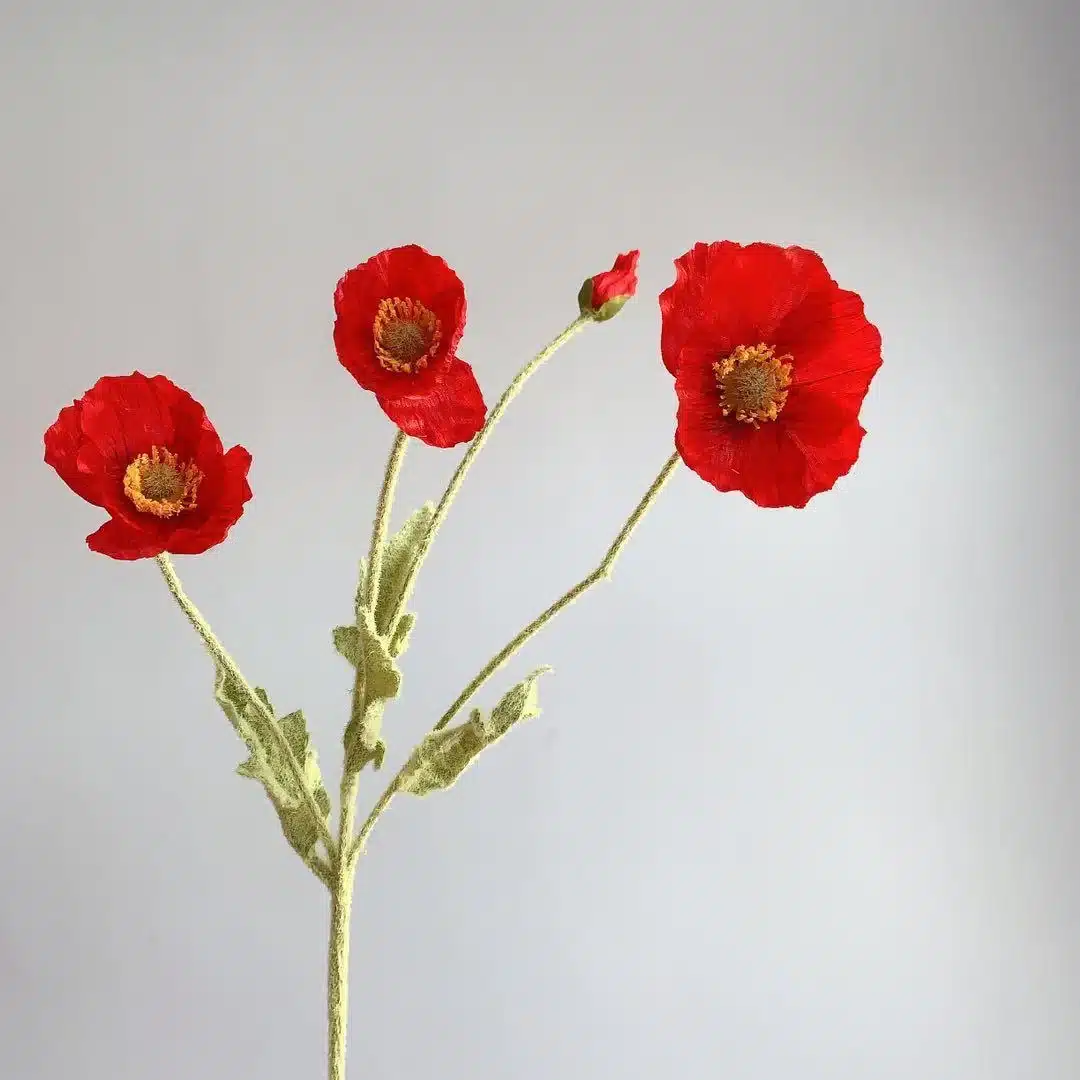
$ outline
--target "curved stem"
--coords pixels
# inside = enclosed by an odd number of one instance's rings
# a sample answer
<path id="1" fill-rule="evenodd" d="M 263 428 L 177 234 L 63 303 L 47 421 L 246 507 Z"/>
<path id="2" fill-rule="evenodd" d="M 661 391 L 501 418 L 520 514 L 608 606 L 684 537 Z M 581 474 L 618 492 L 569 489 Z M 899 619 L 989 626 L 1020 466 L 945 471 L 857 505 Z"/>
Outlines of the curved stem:
<path id="1" fill-rule="evenodd" d="M 247 681 L 197 608 L 184 591 L 168 554 L 162 553 L 156 560 L 172 595 L 202 639 L 215 662 L 224 668 L 239 687 L 273 735 L 315 822 L 328 853 L 334 858 L 335 844 L 324 816 L 315 800 L 304 772 L 277 719 Z"/>
<path id="2" fill-rule="evenodd" d="M 431 730 L 437 731 L 445 727 L 479 688 L 501 667 L 535 634 L 561 611 L 572 603 L 599 581 L 610 576 L 617 558 L 640 522 L 657 498 L 676 468 L 680 459 L 677 451 L 667 461 L 621 529 L 596 568 L 529 624 L 496 655 L 470 683 Z M 348 860 L 351 864 L 361 853 L 371 831 L 396 794 L 401 777 L 400 770 L 381 795 L 348 851 Z"/>
<path id="3" fill-rule="evenodd" d="M 389 625 L 393 627 L 409 600 L 422 565 L 455 497 L 458 493 L 473 462 L 506 409 L 532 375 L 548 358 L 592 321 L 592 317 L 581 315 L 571 323 L 519 371 L 494 407 L 489 411 L 486 421 L 467 448 L 437 506 L 427 533 L 405 580 L 400 599 L 394 611 L 390 613 Z"/>
<path id="4" fill-rule="evenodd" d="M 359 831 L 348 854 L 350 862 L 355 861 L 361 853 L 368 837 L 382 813 L 386 810 L 397 791 L 397 786 L 401 776 L 400 769 L 382 794 Z"/>
<path id="5" fill-rule="evenodd" d="M 677 451 L 668 460 L 624 525 L 597 567 L 524 628 L 483 668 L 462 692 L 434 727 L 436 731 L 445 727 L 483 684 L 513 656 L 525 643 L 553 618 L 601 580 L 610 576 L 615 562 L 626 543 L 671 476 L 680 459 Z"/>

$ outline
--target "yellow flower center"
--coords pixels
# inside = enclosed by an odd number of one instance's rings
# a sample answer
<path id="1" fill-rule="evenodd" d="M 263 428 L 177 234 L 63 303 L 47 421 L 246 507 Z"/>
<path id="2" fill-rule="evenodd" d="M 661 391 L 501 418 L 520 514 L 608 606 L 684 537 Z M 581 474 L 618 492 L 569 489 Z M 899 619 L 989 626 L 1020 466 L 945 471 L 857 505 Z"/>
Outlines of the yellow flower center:
<path id="1" fill-rule="evenodd" d="M 720 391 L 721 409 L 724 416 L 734 415 L 735 420 L 758 426 L 763 421 L 776 419 L 786 402 L 791 379 L 791 355 L 787 354 L 777 358 L 773 347 L 761 343 L 751 346 L 739 346 L 727 357 L 712 365 Z"/>
<path id="2" fill-rule="evenodd" d="M 380 301 L 373 328 L 375 354 L 381 365 L 387 370 L 397 373 L 412 374 L 425 368 L 438 349 L 441 338 L 441 327 L 438 317 L 423 305 L 412 299 L 391 298 Z"/>
<path id="3" fill-rule="evenodd" d="M 194 463 L 181 464 L 177 456 L 168 450 L 155 446 L 149 453 L 138 455 L 126 469 L 123 482 L 125 494 L 139 510 L 163 518 L 173 517 L 196 506 L 198 489 L 204 475 Z"/>

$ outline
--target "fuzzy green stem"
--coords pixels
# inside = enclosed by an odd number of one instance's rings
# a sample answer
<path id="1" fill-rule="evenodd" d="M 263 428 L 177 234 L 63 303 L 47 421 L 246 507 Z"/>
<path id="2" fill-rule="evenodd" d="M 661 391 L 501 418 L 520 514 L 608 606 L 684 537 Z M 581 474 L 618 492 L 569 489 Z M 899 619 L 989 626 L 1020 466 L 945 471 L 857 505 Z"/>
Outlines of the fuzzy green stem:
<path id="1" fill-rule="evenodd" d="M 407 445 L 407 437 L 399 430 L 396 435 L 388 458 L 377 504 L 370 544 L 366 577 L 362 583 L 363 594 L 358 596 L 358 606 L 361 600 L 364 606 L 374 614 L 379 592 L 379 580 L 397 481 Z M 364 699 L 364 672 L 358 668 L 353 687 L 351 716 L 359 717 L 366 706 Z"/>
<path id="2" fill-rule="evenodd" d="M 677 451 L 669 458 L 621 529 L 596 568 L 529 624 L 496 655 L 470 683 L 432 729 L 436 731 L 446 727 L 477 690 L 533 636 L 555 616 L 601 580 L 611 575 L 615 563 L 623 548 L 672 475 L 680 459 Z M 368 837 L 381 815 L 389 805 L 398 789 L 402 774 L 399 772 L 385 790 L 347 852 L 350 863 L 360 855 Z"/>
<path id="3" fill-rule="evenodd" d="M 379 497 L 371 537 L 365 595 L 366 606 L 373 612 L 378 599 L 380 577 L 390 516 L 398 477 L 408 442 L 407 436 L 398 430 L 391 448 Z"/>
<path id="4" fill-rule="evenodd" d="M 349 768 L 346 761 L 340 787 L 338 840 L 332 868 L 331 913 L 328 955 L 327 1007 L 328 1013 L 328 1080 L 345 1080 L 348 1009 L 350 924 L 356 865 L 353 855 L 352 836 L 355 825 L 359 772 Z M 378 600 L 379 580 L 397 481 L 407 445 L 407 438 L 400 430 L 396 435 L 389 455 L 377 504 L 370 543 L 367 571 L 360 600 L 372 613 Z M 369 708 L 382 708 L 381 703 L 368 704 L 363 670 L 358 668 L 352 692 L 352 716 L 358 716 Z"/>
<path id="5" fill-rule="evenodd" d="M 473 462 L 500 418 L 527 381 L 544 362 L 562 346 L 594 320 L 589 316 L 581 314 L 519 371 L 494 407 L 489 412 L 485 422 L 466 450 L 437 506 L 427 533 L 409 570 L 396 609 L 390 614 L 389 625 L 393 627 L 410 598 L 422 565 Z"/>
<path id="6" fill-rule="evenodd" d="M 671 476 L 680 459 L 677 452 L 670 457 L 622 528 L 597 567 L 524 628 L 479 672 L 440 719 L 433 730 L 437 731 L 445 727 L 483 684 L 513 656 L 521 647 L 553 618 L 601 580 L 610 577 L 615 563 L 622 549 Z"/>
<path id="7" fill-rule="evenodd" d="M 353 772 L 343 775 L 340 792 L 339 841 L 338 850 L 334 861 L 328 958 L 327 1002 L 328 1006 L 328 1080 L 345 1080 L 349 977 L 350 923 L 355 876 L 355 863 L 347 846 L 354 827 L 356 801 L 359 773 Z"/>
<path id="8" fill-rule="evenodd" d="M 184 591 L 171 560 L 167 553 L 161 553 L 156 560 L 171 593 L 204 643 L 215 662 L 229 674 L 272 733 L 318 828 L 321 837 L 332 860 L 335 854 L 335 844 L 322 812 L 315 800 L 304 772 L 276 718 L 242 674 L 205 619 Z M 314 856 L 312 860 L 305 860 L 320 879 L 325 880 L 324 874 L 329 868 Z"/>
<path id="9" fill-rule="evenodd" d="M 397 792 L 404 768 L 404 765 L 382 794 L 359 831 L 349 853 L 350 862 L 358 859 L 363 850 L 368 837 L 381 815 L 387 808 Z"/>

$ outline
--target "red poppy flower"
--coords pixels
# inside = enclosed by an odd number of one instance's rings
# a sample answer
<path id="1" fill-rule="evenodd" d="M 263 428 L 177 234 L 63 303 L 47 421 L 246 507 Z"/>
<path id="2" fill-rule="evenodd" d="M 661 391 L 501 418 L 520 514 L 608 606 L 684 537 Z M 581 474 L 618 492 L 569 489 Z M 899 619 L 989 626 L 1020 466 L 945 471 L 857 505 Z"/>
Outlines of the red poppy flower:
<path id="1" fill-rule="evenodd" d="M 45 459 L 76 494 L 109 512 L 110 519 L 86 539 L 90 549 L 120 560 L 154 557 L 162 553 L 198 554 L 220 543 L 239 518 L 252 494 L 246 479 L 252 456 L 240 445 L 226 452 L 202 406 L 163 375 L 149 377 L 137 372 L 129 376 L 103 377 L 77 401 L 61 410 L 56 422 L 45 433 Z"/>
<path id="2" fill-rule="evenodd" d="M 579 306 L 583 315 L 588 315 L 597 321 L 605 321 L 615 315 L 637 290 L 637 268 L 640 252 L 634 251 L 618 255 L 611 270 L 602 272 L 585 281 L 579 294 Z"/>
<path id="3" fill-rule="evenodd" d="M 435 447 L 449 447 L 472 439 L 483 424 L 487 409 L 470 365 L 455 355 L 467 319 L 464 285 L 446 262 L 415 244 L 383 251 L 345 274 L 336 286 L 334 339 L 339 360 L 363 388 L 373 391 L 385 414 L 405 433 Z"/>
<path id="4" fill-rule="evenodd" d="M 880 332 L 866 320 L 860 296 L 838 287 L 816 252 L 757 243 L 745 247 L 728 241 L 710 244 L 700 243 L 676 261 L 676 281 L 660 295 L 663 361 L 675 378 L 678 401 L 676 448 L 688 466 L 720 491 L 740 490 L 761 507 L 804 507 L 812 496 L 831 488 L 855 463 L 865 431 L 859 421 L 859 409 L 882 357 Z"/>

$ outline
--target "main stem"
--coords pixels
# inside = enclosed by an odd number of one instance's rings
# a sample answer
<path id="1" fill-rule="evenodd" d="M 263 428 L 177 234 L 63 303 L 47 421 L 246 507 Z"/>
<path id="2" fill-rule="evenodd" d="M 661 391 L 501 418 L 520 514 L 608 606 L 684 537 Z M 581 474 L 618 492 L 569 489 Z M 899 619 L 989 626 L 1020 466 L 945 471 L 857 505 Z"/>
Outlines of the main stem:
<path id="1" fill-rule="evenodd" d="M 346 762 L 341 782 L 338 839 L 331 869 L 331 911 L 328 956 L 327 1004 L 328 1012 L 328 1080 L 345 1080 L 346 1069 L 350 932 L 350 924 L 356 865 L 353 847 L 359 772 L 350 770 Z M 375 513 L 363 597 L 364 606 L 373 611 L 378 599 L 379 581 L 389 521 L 397 480 L 407 445 L 407 437 L 399 431 L 391 448 Z M 353 688 L 353 716 L 358 715 L 368 707 L 363 669 L 358 669 Z"/>
<path id="2" fill-rule="evenodd" d="M 354 825 L 359 774 L 354 772 L 342 779 L 339 824 L 339 841 L 333 868 L 328 968 L 328 1080 L 346 1080 L 346 1042 L 348 1011 L 350 924 L 356 863 L 349 848 Z"/>

